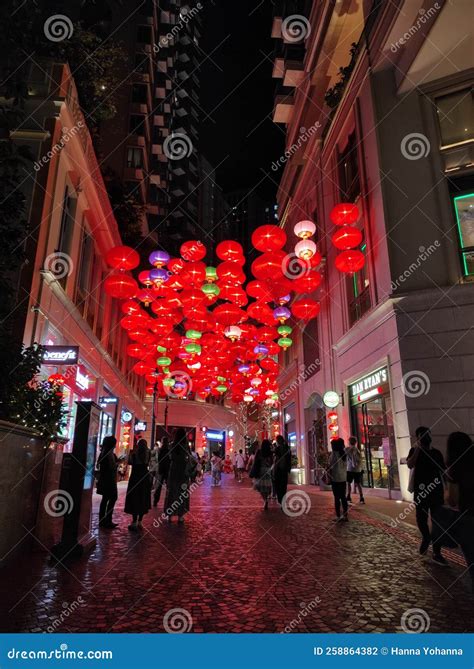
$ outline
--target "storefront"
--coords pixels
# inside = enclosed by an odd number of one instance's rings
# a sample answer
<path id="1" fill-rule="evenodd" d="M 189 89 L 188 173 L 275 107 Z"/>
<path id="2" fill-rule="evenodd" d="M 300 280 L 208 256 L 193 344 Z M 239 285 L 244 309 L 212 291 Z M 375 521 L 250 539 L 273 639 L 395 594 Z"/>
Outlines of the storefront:
<path id="1" fill-rule="evenodd" d="M 393 420 L 392 402 L 390 391 L 388 367 L 384 366 L 373 371 L 349 385 L 349 394 L 351 409 L 351 425 L 353 433 L 357 438 L 364 455 L 364 465 L 363 485 L 370 487 L 390 490 L 400 490 L 400 485 Z"/>
<path id="2" fill-rule="evenodd" d="M 99 404 L 101 408 L 99 436 L 99 443 L 101 444 L 105 436 L 111 435 L 115 435 L 116 429 L 118 405 L 119 399 L 115 396 L 104 386 L 103 391 L 104 395 L 99 398 Z"/>
<path id="3" fill-rule="evenodd" d="M 283 410 L 284 430 L 285 437 L 290 447 L 291 453 L 296 459 L 298 455 L 297 442 L 296 406 L 294 402 L 285 407 Z"/>

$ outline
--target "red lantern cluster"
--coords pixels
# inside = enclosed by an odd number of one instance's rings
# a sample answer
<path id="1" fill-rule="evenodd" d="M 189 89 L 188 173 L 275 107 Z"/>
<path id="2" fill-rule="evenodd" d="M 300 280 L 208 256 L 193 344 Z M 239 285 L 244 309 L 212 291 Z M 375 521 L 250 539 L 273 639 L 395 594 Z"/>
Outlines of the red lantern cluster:
<path id="1" fill-rule="evenodd" d="M 346 274 L 352 274 L 362 269 L 365 264 L 365 257 L 361 250 L 356 248 L 362 241 L 363 235 L 360 229 L 353 227 L 359 218 L 359 211 L 357 205 L 350 203 L 341 203 L 334 206 L 330 214 L 331 221 L 338 227 L 332 236 L 332 244 L 341 252 L 336 256 L 335 265 L 337 270 Z"/>

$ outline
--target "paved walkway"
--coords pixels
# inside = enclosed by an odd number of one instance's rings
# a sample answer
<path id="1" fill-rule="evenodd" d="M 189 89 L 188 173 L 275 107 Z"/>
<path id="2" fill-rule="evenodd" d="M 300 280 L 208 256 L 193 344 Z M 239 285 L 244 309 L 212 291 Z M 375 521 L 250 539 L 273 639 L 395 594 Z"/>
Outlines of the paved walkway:
<path id="1" fill-rule="evenodd" d="M 309 487 L 293 489 L 307 506 L 305 514 L 288 516 L 275 503 L 264 513 L 259 496 L 251 489 L 248 479 L 242 485 L 225 476 L 222 488 L 211 488 L 209 477 L 191 496 L 191 511 L 184 526 L 164 524 L 160 511 L 154 510 L 144 518 L 145 530 L 137 535 L 127 531 L 129 517 L 122 513 L 125 488 L 121 485 L 116 517 L 121 526 L 114 531 L 100 529 L 94 553 L 64 568 L 52 567 L 39 552 L 3 571 L 0 588 L 1 608 L 0 631 L 115 632 L 160 632 L 174 629 L 201 632 L 402 632 L 404 625 L 420 626 L 433 632 L 474 632 L 473 596 L 468 593 L 468 580 L 462 558 L 450 551 L 450 566 L 445 569 L 418 555 L 418 537 L 415 529 L 398 521 L 392 509 L 400 513 L 405 506 L 382 500 L 393 520 L 381 514 L 379 499 L 367 498 L 367 505 L 352 508 L 349 523 L 333 523 L 332 496 Z"/>

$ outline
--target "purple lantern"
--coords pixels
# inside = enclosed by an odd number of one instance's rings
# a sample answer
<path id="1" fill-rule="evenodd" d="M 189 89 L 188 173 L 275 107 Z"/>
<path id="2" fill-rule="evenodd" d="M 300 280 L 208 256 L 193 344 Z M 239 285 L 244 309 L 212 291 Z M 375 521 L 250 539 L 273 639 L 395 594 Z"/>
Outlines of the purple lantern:
<path id="1" fill-rule="evenodd" d="M 244 363 L 244 364 L 239 365 L 238 370 L 240 373 L 245 374 L 249 371 L 250 367 L 248 364 Z"/>
<path id="2" fill-rule="evenodd" d="M 268 353 L 268 349 L 265 345 L 261 344 L 259 344 L 254 347 L 254 353 L 260 356 L 265 357 Z"/>
<path id="3" fill-rule="evenodd" d="M 278 304 L 281 305 L 287 304 L 291 299 L 291 294 L 287 294 L 282 296 L 277 299 Z"/>
<path id="4" fill-rule="evenodd" d="M 169 277 L 169 272 L 166 270 L 161 268 L 151 269 L 149 273 L 150 278 L 153 282 L 157 284 L 161 284 L 167 281 Z"/>
<path id="5" fill-rule="evenodd" d="M 151 253 L 149 257 L 149 262 L 156 267 L 160 268 L 164 266 L 168 263 L 170 259 L 170 255 L 165 251 L 160 250 L 156 250 Z"/>
<path id="6" fill-rule="evenodd" d="M 273 310 L 273 317 L 278 321 L 282 323 L 284 323 L 291 316 L 291 312 L 287 308 L 283 306 L 280 306 Z"/>

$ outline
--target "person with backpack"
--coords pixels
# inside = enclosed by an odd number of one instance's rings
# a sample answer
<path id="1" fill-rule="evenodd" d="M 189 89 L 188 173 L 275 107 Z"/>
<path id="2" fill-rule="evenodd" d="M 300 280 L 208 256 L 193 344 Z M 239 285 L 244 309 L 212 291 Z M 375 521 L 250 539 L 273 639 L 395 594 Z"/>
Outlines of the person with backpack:
<path id="1" fill-rule="evenodd" d="M 347 457 L 343 438 L 336 438 L 331 441 L 332 451 L 329 458 L 328 468 L 328 472 L 334 497 L 336 516 L 335 522 L 342 521 L 348 521 L 348 504 L 346 496 L 347 472 Z M 341 514 L 341 504 L 342 506 L 342 517 Z"/>
<path id="2" fill-rule="evenodd" d="M 349 439 L 349 445 L 346 450 L 347 460 L 347 502 L 352 503 L 351 496 L 351 487 L 354 482 L 354 487 L 359 493 L 360 503 L 365 505 L 365 502 L 362 487 L 362 454 L 356 438 L 352 436 Z"/>

